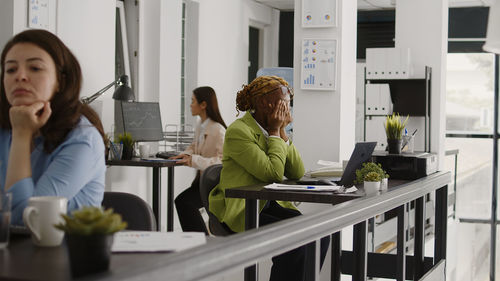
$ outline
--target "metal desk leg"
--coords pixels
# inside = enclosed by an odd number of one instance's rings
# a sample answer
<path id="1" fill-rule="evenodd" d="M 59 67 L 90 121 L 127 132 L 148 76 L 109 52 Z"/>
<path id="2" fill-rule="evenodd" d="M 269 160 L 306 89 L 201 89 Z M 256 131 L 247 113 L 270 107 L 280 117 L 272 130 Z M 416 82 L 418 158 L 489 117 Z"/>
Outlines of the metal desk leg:
<path id="1" fill-rule="evenodd" d="M 153 167 L 153 180 L 152 201 L 152 206 L 153 212 L 156 218 L 157 228 L 159 230 L 161 230 L 161 172 L 160 167 Z"/>
<path id="2" fill-rule="evenodd" d="M 173 231 L 174 227 L 174 167 L 168 167 L 168 177 L 167 204 L 167 231 Z"/>
<path id="3" fill-rule="evenodd" d="M 315 281 L 319 280 L 320 260 L 320 251 L 321 245 L 320 240 L 316 240 L 314 241 L 309 243 L 305 245 L 306 249 L 305 273 L 306 277 L 305 280 L 308 281 Z"/>
<path id="4" fill-rule="evenodd" d="M 446 185 L 436 191 L 436 199 L 435 222 L 435 229 L 434 262 L 435 266 L 441 259 L 446 259 L 446 255 L 447 219 L 448 201 L 447 203 L 448 195 L 448 186 Z"/>
<path id="5" fill-rule="evenodd" d="M 414 243 L 414 280 L 419 280 L 424 274 L 424 256 L 425 252 L 424 237 L 424 227 L 425 217 L 424 200 L 425 196 L 419 198 L 415 200 L 415 220 Z"/>
<path id="6" fill-rule="evenodd" d="M 249 230 L 252 229 L 257 228 L 258 224 L 258 201 L 255 199 L 245 199 L 245 230 Z M 258 281 L 258 264 L 246 267 L 244 273 L 244 281 Z"/>
<path id="7" fill-rule="evenodd" d="M 341 250 L 342 252 L 341 243 L 341 233 L 340 231 L 333 234 L 332 233 L 331 240 L 331 278 L 329 278 L 333 281 L 340 281 L 341 279 Z"/>
<path id="8" fill-rule="evenodd" d="M 363 221 L 355 225 L 353 231 L 353 244 L 354 264 L 354 268 L 352 278 L 353 281 L 365 281 L 367 278 L 367 222 Z"/>
<path id="9" fill-rule="evenodd" d="M 405 281 L 406 265 L 406 241 L 407 219 L 407 205 L 406 203 L 396 208 L 397 212 L 397 256 L 396 279 L 399 281 Z"/>

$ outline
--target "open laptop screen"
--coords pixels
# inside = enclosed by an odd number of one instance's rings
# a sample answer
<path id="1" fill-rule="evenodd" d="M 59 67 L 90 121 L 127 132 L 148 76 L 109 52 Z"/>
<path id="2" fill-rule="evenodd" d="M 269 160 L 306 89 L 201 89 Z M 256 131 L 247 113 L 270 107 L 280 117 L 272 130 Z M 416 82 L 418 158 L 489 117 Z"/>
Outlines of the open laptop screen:
<path id="1" fill-rule="evenodd" d="M 117 133 L 129 132 L 135 141 L 159 141 L 163 139 L 163 133 L 160 110 L 159 103 L 157 102 L 121 102 L 119 109 L 119 114 L 121 118 L 118 123 L 116 129 Z"/>
<path id="2" fill-rule="evenodd" d="M 369 161 L 376 145 L 376 142 L 360 142 L 356 143 L 355 147 L 351 155 L 347 165 L 340 180 L 337 184 L 347 186 L 352 186 L 356 176 L 355 172 L 362 167 L 362 163 Z"/>

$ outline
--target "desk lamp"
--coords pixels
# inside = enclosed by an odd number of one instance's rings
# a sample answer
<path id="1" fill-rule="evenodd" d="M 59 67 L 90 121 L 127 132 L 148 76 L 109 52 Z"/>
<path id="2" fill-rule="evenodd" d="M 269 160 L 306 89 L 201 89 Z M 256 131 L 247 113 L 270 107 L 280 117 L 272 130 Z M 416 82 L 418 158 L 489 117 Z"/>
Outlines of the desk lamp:
<path id="1" fill-rule="evenodd" d="M 89 104 L 106 92 L 110 88 L 115 85 L 119 85 L 114 92 L 113 97 L 114 100 L 125 101 L 134 101 L 135 97 L 133 91 L 128 85 L 128 76 L 122 74 L 119 78 L 103 88 L 93 95 L 89 97 L 85 97 L 81 99 L 82 103 Z"/>
<path id="2" fill-rule="evenodd" d="M 491 231 L 490 250 L 490 276 L 489 280 L 495 280 L 496 262 L 496 249 L 497 227 L 497 206 L 498 186 L 497 182 L 498 176 L 498 148 L 499 134 L 498 129 L 499 107 L 499 78 L 500 73 L 499 69 L 500 45 L 500 0 L 496 0 L 490 7 L 488 21 L 486 42 L 483 48 L 486 52 L 495 53 L 494 68 L 494 116 L 493 149 L 493 175 L 492 190 L 490 227 Z"/>

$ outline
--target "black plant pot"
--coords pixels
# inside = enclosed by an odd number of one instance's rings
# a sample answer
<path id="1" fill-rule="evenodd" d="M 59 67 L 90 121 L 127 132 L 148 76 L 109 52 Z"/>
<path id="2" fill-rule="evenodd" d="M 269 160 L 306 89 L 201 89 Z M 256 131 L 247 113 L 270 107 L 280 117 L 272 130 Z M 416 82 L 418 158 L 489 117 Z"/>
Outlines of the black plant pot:
<path id="1" fill-rule="evenodd" d="M 387 139 L 388 146 L 388 150 L 389 154 L 400 154 L 401 152 L 401 148 L 402 140 L 400 139 Z"/>
<path id="2" fill-rule="evenodd" d="M 74 277 L 80 277 L 89 274 L 105 271 L 109 269 L 111 254 L 111 248 L 113 241 L 113 234 L 104 234 L 84 235 L 66 234 L 66 242 L 69 255 L 72 275 Z"/>
<path id="3" fill-rule="evenodd" d="M 133 156 L 133 146 L 125 146 L 124 144 L 122 154 L 122 159 L 125 160 L 131 160 Z"/>

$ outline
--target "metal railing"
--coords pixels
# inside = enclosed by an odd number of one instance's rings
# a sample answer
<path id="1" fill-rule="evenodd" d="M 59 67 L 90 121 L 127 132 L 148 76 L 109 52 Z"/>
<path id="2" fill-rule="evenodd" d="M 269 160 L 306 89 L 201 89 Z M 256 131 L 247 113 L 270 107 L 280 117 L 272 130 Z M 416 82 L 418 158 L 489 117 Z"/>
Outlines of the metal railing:
<path id="1" fill-rule="evenodd" d="M 92 280 L 173 280 L 180 281 L 205 280 L 217 277 L 253 264 L 257 261 L 273 256 L 337 232 L 348 226 L 364 222 L 377 214 L 402 206 L 409 202 L 423 198 L 428 193 L 441 190 L 446 191 L 451 178 L 450 172 L 438 172 L 429 176 L 399 186 L 375 196 L 358 198 L 332 207 L 314 214 L 300 216 L 260 228 L 222 238 L 211 239 L 207 244 L 185 251 L 177 253 L 159 255 L 152 263 L 150 258 L 142 262 L 139 258 L 134 267 L 114 268 L 112 273 L 107 273 L 101 276 L 93 276 Z M 442 260 L 446 246 L 436 245 L 438 257 L 434 264 Z M 446 243 L 446 225 L 443 242 Z M 446 213 L 447 207 L 442 207 L 442 212 Z M 435 239 L 442 242 L 443 237 Z"/>

